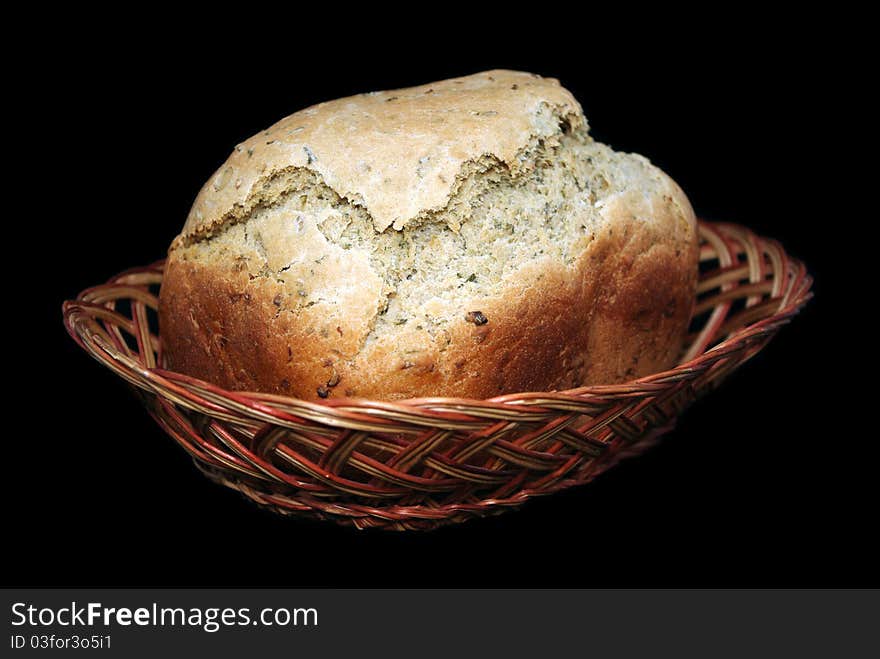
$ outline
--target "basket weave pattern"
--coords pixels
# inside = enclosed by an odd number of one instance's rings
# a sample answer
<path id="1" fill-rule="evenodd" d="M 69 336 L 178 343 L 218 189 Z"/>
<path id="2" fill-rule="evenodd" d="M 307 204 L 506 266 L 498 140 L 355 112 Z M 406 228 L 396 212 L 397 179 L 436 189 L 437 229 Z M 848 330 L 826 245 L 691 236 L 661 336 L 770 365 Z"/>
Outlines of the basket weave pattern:
<path id="1" fill-rule="evenodd" d="M 125 272 L 63 304 L 66 329 L 85 351 L 134 386 L 150 414 L 211 479 L 238 490 L 257 503 L 285 514 L 309 514 L 365 528 L 426 529 L 508 509 L 531 498 L 587 482 L 622 458 L 639 453 L 674 425 L 675 418 L 696 398 L 757 352 L 809 300 L 811 279 L 802 263 L 788 256 L 779 244 L 735 225 L 701 222 L 700 284 L 688 345 L 678 367 L 624 384 L 586 387 L 558 392 L 511 394 L 487 400 L 433 398 L 391 403 L 347 398 L 312 402 L 274 395 L 228 391 L 199 380 L 161 369 L 161 342 L 154 327 L 163 262 Z"/>

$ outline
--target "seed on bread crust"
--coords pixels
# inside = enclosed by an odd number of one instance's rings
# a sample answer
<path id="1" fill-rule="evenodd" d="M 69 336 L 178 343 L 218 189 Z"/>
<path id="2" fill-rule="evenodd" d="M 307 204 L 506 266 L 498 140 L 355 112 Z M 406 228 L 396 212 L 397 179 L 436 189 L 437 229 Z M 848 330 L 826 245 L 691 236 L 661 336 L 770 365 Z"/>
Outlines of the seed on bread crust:
<path id="1" fill-rule="evenodd" d="M 487 317 L 480 311 L 471 311 L 466 314 L 465 319 L 466 321 L 474 324 L 480 326 L 488 323 Z"/>

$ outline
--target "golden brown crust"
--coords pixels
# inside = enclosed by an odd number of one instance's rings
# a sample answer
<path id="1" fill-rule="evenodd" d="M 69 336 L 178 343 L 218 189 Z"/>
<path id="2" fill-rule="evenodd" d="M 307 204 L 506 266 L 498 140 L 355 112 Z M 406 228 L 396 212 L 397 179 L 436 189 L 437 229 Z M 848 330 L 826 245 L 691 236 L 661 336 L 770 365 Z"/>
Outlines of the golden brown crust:
<path id="1" fill-rule="evenodd" d="M 692 223 L 681 227 L 681 216 L 671 212 L 649 224 L 631 219 L 621 204 L 608 212 L 613 216 L 571 267 L 535 262 L 522 270 L 517 283 L 503 294 L 480 305 L 488 323 L 479 326 L 466 320 L 467 309 L 461 309 L 461 321 L 435 337 L 420 336 L 417 329 L 383 337 L 350 359 L 352 346 L 346 339 L 352 329 L 339 324 L 330 330 L 277 313 L 273 300 L 282 290 L 280 285 L 174 258 L 169 259 L 161 297 L 162 337 L 169 368 L 197 376 L 230 389 L 268 391 L 309 399 L 320 398 L 319 389 L 328 396 L 391 399 L 442 396 L 484 398 L 517 391 L 541 391 L 620 382 L 671 367 L 679 351 L 692 307 L 697 270 L 697 247 Z"/>

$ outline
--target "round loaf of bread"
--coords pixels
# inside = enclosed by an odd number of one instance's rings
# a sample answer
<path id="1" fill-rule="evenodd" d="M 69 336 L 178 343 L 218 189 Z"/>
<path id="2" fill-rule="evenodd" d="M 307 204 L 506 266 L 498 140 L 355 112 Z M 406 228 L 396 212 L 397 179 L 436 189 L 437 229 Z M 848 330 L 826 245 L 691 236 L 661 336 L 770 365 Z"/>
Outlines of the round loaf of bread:
<path id="1" fill-rule="evenodd" d="M 355 397 L 391 400 L 434 396 L 484 398 L 512 392 L 560 390 L 588 384 L 616 383 L 668 368 L 680 354 L 695 295 L 698 247 L 694 214 L 685 195 L 671 179 L 642 156 L 620 153 L 592 140 L 580 105 L 557 81 L 526 73 L 498 70 L 401 90 L 371 93 L 327 102 L 295 113 L 239 145 L 199 193 L 183 229 L 170 247 L 160 299 L 160 327 L 165 367 L 232 389 L 279 393 L 306 399 Z"/>

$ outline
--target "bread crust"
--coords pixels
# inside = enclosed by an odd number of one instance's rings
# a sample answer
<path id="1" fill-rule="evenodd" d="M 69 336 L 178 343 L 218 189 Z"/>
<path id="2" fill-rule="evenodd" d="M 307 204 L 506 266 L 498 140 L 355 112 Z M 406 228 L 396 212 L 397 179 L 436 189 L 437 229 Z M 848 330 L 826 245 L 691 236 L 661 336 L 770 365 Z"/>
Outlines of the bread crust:
<path id="1" fill-rule="evenodd" d="M 318 323 L 278 315 L 273 300 L 284 291 L 282 285 L 194 262 L 173 259 L 168 263 L 161 296 L 162 337 L 168 367 L 237 390 L 258 390 L 314 400 L 323 396 L 395 399 L 441 396 L 485 398 L 516 391 L 543 391 L 625 381 L 671 367 L 679 353 L 692 308 L 697 271 L 697 248 L 685 231 L 668 230 L 682 219 L 671 214 L 652 226 L 633 220 L 622 203 L 611 208 L 608 228 L 594 238 L 572 266 L 536 262 L 526 267 L 501 295 L 481 301 L 479 309 L 461 308 L 460 321 L 436 336 L 414 329 L 380 337 L 373 345 L 349 358 L 352 347 L 345 337 L 358 332 L 338 323 L 329 331 Z M 489 322 L 479 326 L 465 319 L 468 311 L 481 311 Z"/>
<path id="2" fill-rule="evenodd" d="M 377 231 L 398 231 L 423 213 L 435 211 L 454 198 L 461 168 L 487 154 L 515 170 L 524 146 L 537 136 L 552 142 L 553 134 L 541 134 L 542 108 L 552 106 L 553 130 L 559 131 L 558 119 L 586 129 L 578 104 L 558 83 L 521 73 L 496 71 L 451 81 L 332 102 L 279 121 L 268 137 L 284 132 L 280 146 L 247 155 L 248 146 L 237 152 L 216 176 L 230 167 L 241 175 L 242 183 L 209 181 L 198 197 L 182 234 L 172 243 L 160 297 L 160 325 L 165 366 L 232 389 L 279 393 L 305 399 L 353 397 L 391 400 L 443 396 L 486 398 L 512 392 L 555 390 L 625 381 L 670 367 L 679 355 L 694 301 L 698 253 L 695 218 L 687 198 L 673 181 L 652 167 L 653 186 L 627 188 L 600 201 L 596 229 L 565 262 L 549 257 L 531 259 L 478 298 L 463 296 L 449 323 L 431 327 L 413 322 L 374 331 L 383 297 L 383 282 L 369 266 L 367 254 L 334 249 L 312 285 L 338 295 L 336 305 L 290 306 L 291 286 L 277 277 L 257 275 L 224 251 L 193 252 L 190 246 L 206 243 L 233 224 L 247 222 L 255 208 L 270 209 L 291 188 L 282 182 L 285 173 L 307 170 L 352 204 L 368 209 Z M 376 102 L 408 104 L 401 114 L 406 130 L 427 134 L 394 142 L 383 154 L 400 156 L 399 171 L 385 188 L 350 171 L 345 158 L 363 159 L 371 157 L 369 138 L 337 156 L 301 159 L 303 135 L 324 154 L 342 143 L 340 117 L 369 111 Z M 421 146 L 447 147 L 444 182 L 414 183 Z M 460 123 L 455 132 L 425 124 L 425 117 L 443 108 L 436 99 L 449 104 L 453 98 Z M 477 122 L 471 135 L 461 130 L 488 101 L 505 112 L 491 129 Z M 313 239 L 302 233 L 300 251 L 326 247 L 327 242 L 313 230 Z M 287 136 L 300 115 L 313 123 Z M 387 120 L 372 117 L 370 132 Z M 401 143 L 419 146 L 406 156 Z M 477 310 L 488 322 L 474 322 Z M 291 258 L 287 253 L 272 270 Z M 267 137 L 261 133 L 244 144 Z"/>
<path id="3" fill-rule="evenodd" d="M 421 215 L 444 207 L 455 191 L 464 163 L 489 155 L 513 170 L 523 165 L 516 159 L 523 145 L 533 138 L 551 138 L 558 130 L 558 121 L 567 122 L 569 130 L 587 130 L 586 121 L 577 100 L 556 80 L 518 71 L 496 70 L 404 89 L 375 92 L 325 102 L 295 113 L 236 146 L 229 158 L 201 188 L 176 245 L 209 235 L 219 227 L 247 216 L 254 207 L 272 202 L 284 191 L 272 185 L 278 174 L 296 167 L 313 172 L 341 196 L 369 210 L 377 232 L 392 226 L 397 230 L 420 219 Z"/>

